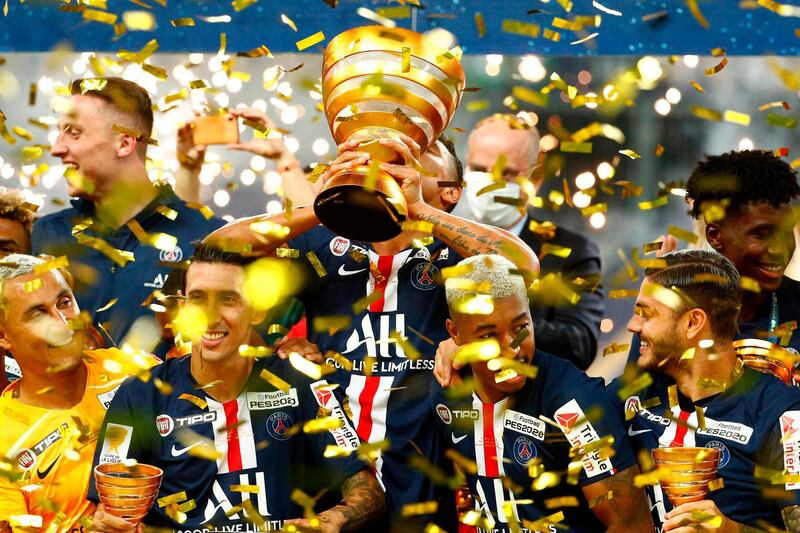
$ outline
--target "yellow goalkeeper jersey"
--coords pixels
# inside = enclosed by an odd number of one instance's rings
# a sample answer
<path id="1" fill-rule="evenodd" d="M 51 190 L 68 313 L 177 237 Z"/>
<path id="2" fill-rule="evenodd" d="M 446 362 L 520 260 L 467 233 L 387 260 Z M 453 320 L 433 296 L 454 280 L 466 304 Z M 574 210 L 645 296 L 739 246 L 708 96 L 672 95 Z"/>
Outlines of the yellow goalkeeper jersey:
<path id="1" fill-rule="evenodd" d="M 88 371 L 85 391 L 82 400 L 70 409 L 56 410 L 41 408 L 21 403 L 17 398 L 19 381 L 10 384 L 0 396 L 0 522 L 9 522 L 15 530 L 35 530 L 44 532 L 81 531 L 81 525 L 89 525 L 95 507 L 86 497 L 97 437 L 106 412 L 119 386 L 131 373 L 140 372 L 156 363 L 155 359 L 142 358 L 134 364 L 130 356 L 115 349 L 89 351 L 84 361 Z M 124 446 L 126 436 L 121 436 L 120 446 Z"/>

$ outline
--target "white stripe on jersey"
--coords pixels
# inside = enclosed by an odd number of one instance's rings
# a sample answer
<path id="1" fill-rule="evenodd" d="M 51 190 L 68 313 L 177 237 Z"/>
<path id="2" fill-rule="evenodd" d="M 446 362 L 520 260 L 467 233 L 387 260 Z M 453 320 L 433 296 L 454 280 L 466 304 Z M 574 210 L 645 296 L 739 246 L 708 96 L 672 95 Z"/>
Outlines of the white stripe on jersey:
<path id="1" fill-rule="evenodd" d="M 222 404 L 210 397 L 205 397 L 210 412 L 214 412 L 216 416 L 212 422 L 212 426 L 214 434 L 214 443 L 216 450 L 220 453 L 220 457 L 216 458 L 218 474 L 229 473 L 227 457 L 228 455 L 228 441 L 226 427 L 226 418 L 224 409 Z"/>
<path id="2" fill-rule="evenodd" d="M 478 419 L 473 421 L 474 427 L 474 440 L 475 454 L 479 475 L 487 476 L 487 464 L 495 463 L 500 476 L 505 476 L 503 459 L 504 455 L 503 433 L 504 429 L 504 419 L 507 401 L 507 397 L 497 403 L 492 405 L 492 426 L 494 438 L 494 445 L 496 452 L 489 451 L 492 444 L 484 442 L 484 418 L 483 403 L 477 395 L 473 393 L 473 399 L 472 408 L 478 411 Z"/>
<path id="3" fill-rule="evenodd" d="M 258 466 L 257 461 L 255 438 L 251 420 L 251 416 L 246 397 L 246 392 L 244 392 L 237 398 L 238 408 L 238 434 L 242 469 L 254 468 Z"/>
<path id="4" fill-rule="evenodd" d="M 398 271 L 407 261 L 413 249 L 407 249 L 393 256 L 391 272 L 387 280 L 387 284 L 383 294 L 384 302 L 382 312 L 396 312 L 398 307 Z M 375 286 L 375 281 L 373 273 L 371 271 L 366 288 L 366 295 L 372 294 Z M 377 266 L 378 262 L 380 256 L 372 250 L 368 250 L 370 262 Z M 380 338 L 389 338 L 383 336 Z"/>

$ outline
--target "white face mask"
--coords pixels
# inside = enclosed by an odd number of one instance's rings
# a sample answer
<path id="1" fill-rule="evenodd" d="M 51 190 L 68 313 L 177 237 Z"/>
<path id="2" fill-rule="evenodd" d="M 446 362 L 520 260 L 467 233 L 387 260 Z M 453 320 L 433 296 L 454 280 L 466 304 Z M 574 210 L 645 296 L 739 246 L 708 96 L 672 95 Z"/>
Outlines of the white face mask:
<path id="1" fill-rule="evenodd" d="M 515 206 L 494 201 L 496 197 L 520 198 L 521 188 L 518 183 L 506 182 L 504 187 L 477 196 L 481 190 L 495 182 L 491 173 L 472 171 L 467 171 L 464 175 L 465 185 L 464 194 L 472 219 L 478 222 L 507 229 L 519 221 L 523 215 L 519 209 Z"/>

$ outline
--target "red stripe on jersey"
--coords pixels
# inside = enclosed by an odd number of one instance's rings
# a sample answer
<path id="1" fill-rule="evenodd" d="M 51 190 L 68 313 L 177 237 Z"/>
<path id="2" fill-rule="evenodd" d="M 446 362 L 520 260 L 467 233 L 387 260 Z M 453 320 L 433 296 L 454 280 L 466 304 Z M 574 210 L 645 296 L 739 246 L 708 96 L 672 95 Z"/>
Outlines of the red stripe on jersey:
<path id="1" fill-rule="evenodd" d="M 498 461 L 497 450 L 494 431 L 494 404 L 490 403 L 483 403 L 483 447 L 485 471 L 487 477 L 495 478 L 499 477 Z"/>
<path id="2" fill-rule="evenodd" d="M 676 434 L 670 446 L 671 447 L 680 447 L 684 446 L 684 439 L 688 429 L 687 424 L 677 425 Z M 687 412 L 681 410 L 679 414 L 678 419 L 685 423 L 688 419 L 691 413 Z"/>
<path id="3" fill-rule="evenodd" d="M 380 382 L 380 376 L 369 376 L 365 378 L 364 387 L 358 398 L 360 410 L 358 423 L 356 428 L 356 432 L 363 441 L 368 442 L 373 428 L 372 410 L 374 401 Z"/>
<path id="4" fill-rule="evenodd" d="M 392 273 L 392 269 L 394 256 L 379 256 L 377 268 L 383 279 L 376 279 L 374 288 L 374 292 L 380 292 L 382 297 L 369 305 L 369 311 L 374 312 L 382 312 L 384 307 L 385 300 L 383 295 L 384 295 L 389 279 Z"/>
<path id="5" fill-rule="evenodd" d="M 238 430 L 238 401 L 236 399 L 223 403 L 224 412 L 225 412 L 228 447 L 227 462 L 228 460 L 228 471 L 231 472 L 242 470 L 242 461 Z"/>

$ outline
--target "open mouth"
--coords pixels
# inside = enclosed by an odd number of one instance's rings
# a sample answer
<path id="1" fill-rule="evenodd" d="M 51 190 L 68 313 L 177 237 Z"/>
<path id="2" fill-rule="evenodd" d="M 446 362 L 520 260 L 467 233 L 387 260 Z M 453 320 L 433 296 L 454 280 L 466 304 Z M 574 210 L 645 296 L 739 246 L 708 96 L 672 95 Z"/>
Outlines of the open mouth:
<path id="1" fill-rule="evenodd" d="M 777 278 L 781 277 L 786 266 L 785 264 L 765 263 L 758 263 L 757 266 L 762 273 L 771 278 Z"/>
<path id="2" fill-rule="evenodd" d="M 529 367 L 530 358 L 520 354 L 516 357 L 512 359 L 510 358 L 500 357 L 490 360 L 487 365 L 488 369 L 494 372 L 495 383 L 504 383 L 515 384 L 524 381 L 528 370 L 536 370 Z"/>
<path id="3" fill-rule="evenodd" d="M 648 341 L 640 340 L 640 352 L 650 348 L 650 344 Z"/>
<path id="4" fill-rule="evenodd" d="M 60 341 L 50 342 L 46 345 L 51 348 L 59 348 L 64 347 L 68 345 L 72 342 L 74 335 L 75 334 L 71 335 L 70 335 L 63 340 Z"/>
<path id="5" fill-rule="evenodd" d="M 227 332 L 212 332 L 210 331 L 203 334 L 201 339 L 204 346 L 209 347 L 213 347 L 219 345 L 228 334 Z"/>

